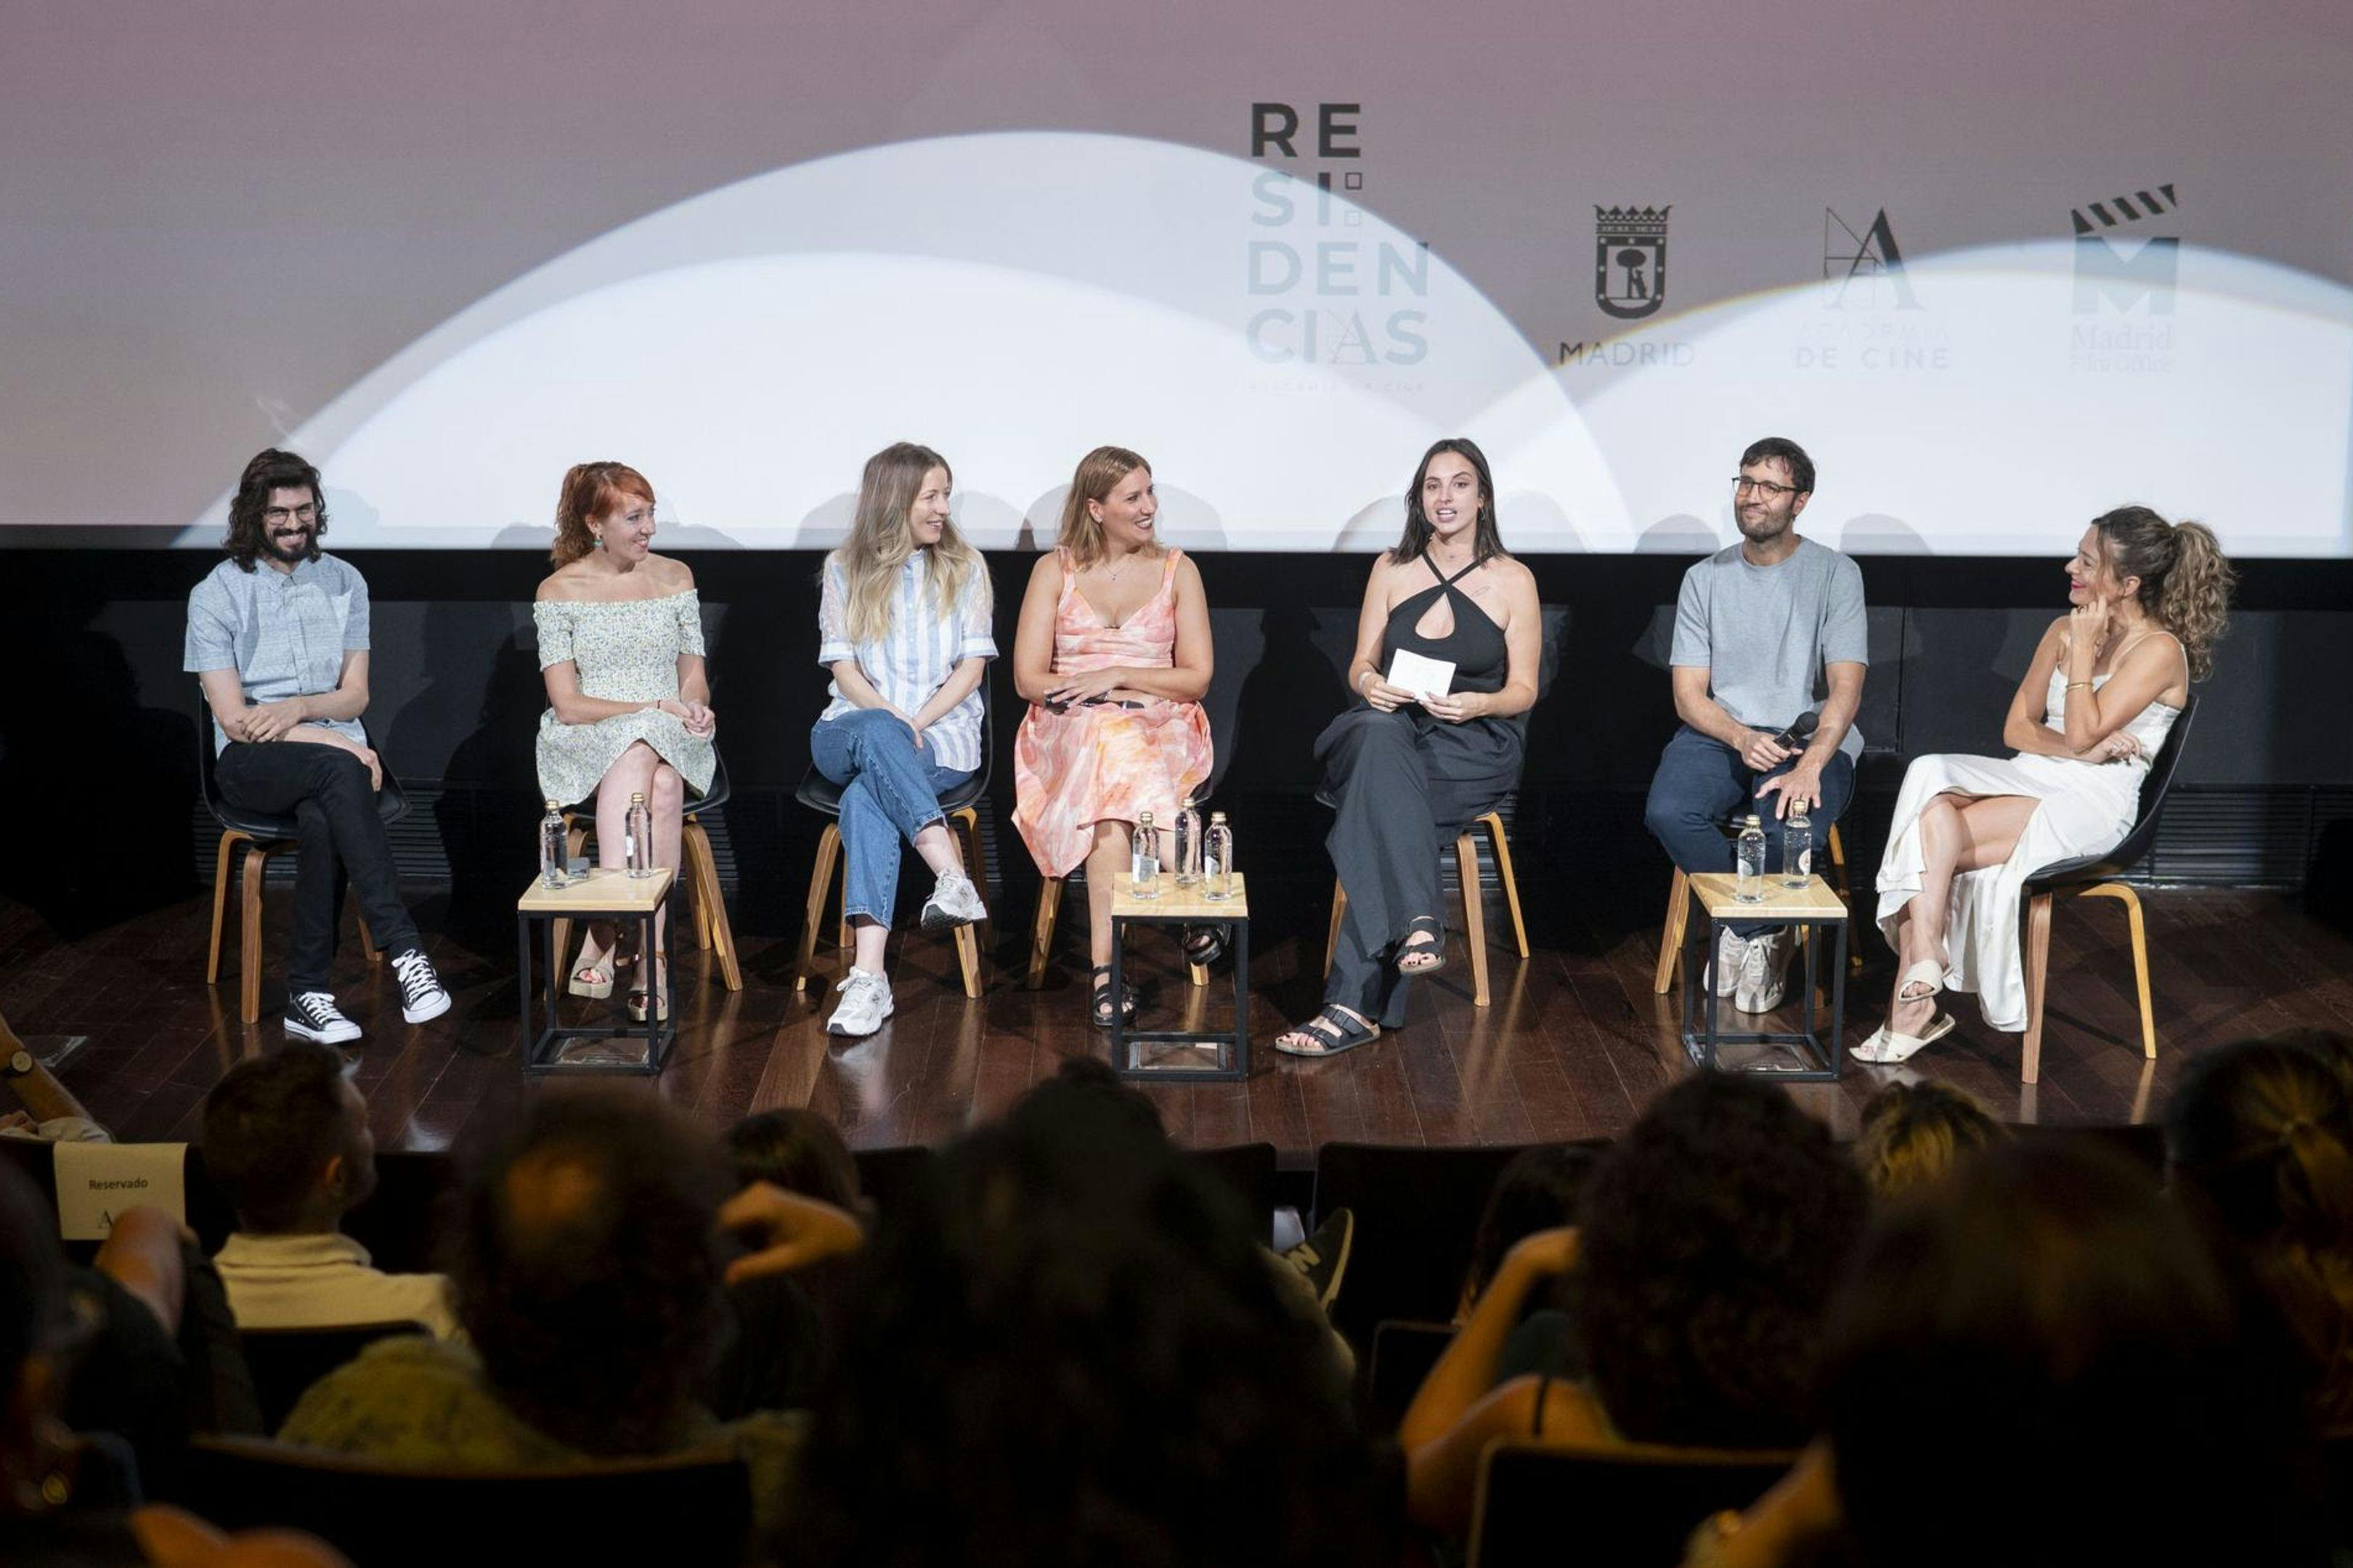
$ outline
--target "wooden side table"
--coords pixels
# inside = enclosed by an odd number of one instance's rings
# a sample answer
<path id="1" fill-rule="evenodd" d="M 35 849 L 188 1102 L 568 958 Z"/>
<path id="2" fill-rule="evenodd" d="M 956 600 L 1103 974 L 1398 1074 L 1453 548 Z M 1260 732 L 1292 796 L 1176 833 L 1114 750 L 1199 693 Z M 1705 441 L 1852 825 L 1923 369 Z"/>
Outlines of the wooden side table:
<path id="1" fill-rule="evenodd" d="M 1215 900 L 1207 898 L 1198 885 L 1179 889 L 1165 872 L 1157 897 L 1136 899 L 1127 872 L 1114 878 L 1112 920 L 1111 993 L 1113 999 L 1110 1041 L 1111 1065 L 1124 1077 L 1154 1081 L 1232 1081 L 1245 1079 L 1249 1073 L 1248 1013 L 1249 910 L 1244 874 L 1233 874 L 1231 898 Z M 1118 1001 L 1124 995 L 1123 961 L 1125 930 L 1130 923 L 1166 925 L 1219 923 L 1231 927 L 1230 952 L 1233 959 L 1234 1014 L 1231 1031 L 1145 1031 L 1130 1029 Z M 1146 1047 L 1190 1047 L 1187 1058 L 1206 1048 L 1210 1054 L 1209 1065 L 1182 1058 L 1164 1065 L 1145 1059 Z"/>
<path id="2" fill-rule="evenodd" d="M 1787 1046 L 1797 1065 L 1783 1065 L 1772 1057 L 1732 1069 L 1767 1074 L 1785 1081 L 1833 1081 L 1842 1067 L 1843 984 L 1847 970 L 1847 908 L 1839 894 L 1819 875 L 1798 889 L 1784 889 L 1778 876 L 1769 876 L 1762 902 L 1742 902 L 1735 896 L 1738 879 L 1731 873 L 1700 873 L 1689 877 L 1689 894 L 1707 914 L 1707 923 L 1687 922 L 1702 933 L 1704 957 L 1696 963 L 1685 940 L 1681 1038 L 1692 1062 L 1702 1068 L 1719 1068 L 1718 1047 L 1726 1045 Z M 1719 931 L 1728 923 L 1759 921 L 1809 928 L 1809 937 L 1824 926 L 1835 929 L 1835 953 L 1831 963 L 1829 1038 L 1825 1044 L 1817 1026 L 1819 940 L 1805 940 L 1804 1031 L 1722 1033 L 1718 1016 L 1724 1000 L 1715 984 Z M 1705 1030 L 1694 1029 L 1695 991 L 1705 997 Z"/>
<path id="3" fill-rule="evenodd" d="M 522 1069 L 527 1076 L 565 1073 L 659 1075 L 676 1031 L 659 1015 L 659 996 L 649 994 L 648 1018 L 641 1024 L 564 1026 L 559 1015 L 564 954 L 557 949 L 554 933 L 558 921 L 636 921 L 640 927 L 640 962 L 652 973 L 656 942 L 654 921 L 673 886 L 673 870 L 663 867 L 640 879 L 621 868 L 596 868 L 573 879 L 562 889 L 545 887 L 535 876 L 518 899 L 520 1016 L 525 1043 Z M 565 1060 L 560 1054 L 561 1041 L 610 1039 L 627 1037 L 645 1040 L 643 1058 Z M 533 923 L 540 921 L 544 956 L 545 1027 L 533 1032 Z M 617 977 L 616 996 L 625 995 Z"/>

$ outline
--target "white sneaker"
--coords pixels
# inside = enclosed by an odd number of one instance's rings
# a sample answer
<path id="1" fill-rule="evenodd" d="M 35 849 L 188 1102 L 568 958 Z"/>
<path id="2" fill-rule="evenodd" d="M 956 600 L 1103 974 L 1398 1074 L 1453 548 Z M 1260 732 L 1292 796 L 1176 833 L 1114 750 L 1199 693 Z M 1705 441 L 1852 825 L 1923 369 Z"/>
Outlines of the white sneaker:
<path id="1" fill-rule="evenodd" d="M 1756 1015 L 1770 1013 L 1781 1005 L 1785 993 L 1786 969 L 1794 946 L 1788 928 L 1785 927 L 1749 942 L 1734 993 L 1734 1005 L 1740 1012 Z"/>
<path id="2" fill-rule="evenodd" d="M 283 1025 L 285 1033 L 291 1037 L 336 1046 L 361 1038 L 362 1028 L 339 1011 L 332 994 L 322 990 L 290 995 L 284 1011 Z"/>
<path id="3" fill-rule="evenodd" d="M 447 1014 L 453 1002 L 440 984 L 433 966 L 421 950 L 410 949 L 394 957 L 390 963 L 402 991 L 402 1012 L 405 1022 L 417 1025 Z"/>
<path id="4" fill-rule="evenodd" d="M 1742 971 L 1749 943 L 1727 927 L 1721 930 L 1718 934 L 1714 978 L 1715 992 L 1720 996 L 1732 996 Z"/>
<path id="5" fill-rule="evenodd" d="M 959 870 L 941 873 L 921 912 L 920 924 L 924 931 L 937 931 L 977 922 L 987 919 L 987 910 L 975 884 L 968 876 Z"/>
<path id="6" fill-rule="evenodd" d="M 874 1034 L 893 1011 L 893 1004 L 887 978 L 853 966 L 838 988 L 844 997 L 826 1025 L 828 1034 L 846 1037 L 861 1037 Z"/>

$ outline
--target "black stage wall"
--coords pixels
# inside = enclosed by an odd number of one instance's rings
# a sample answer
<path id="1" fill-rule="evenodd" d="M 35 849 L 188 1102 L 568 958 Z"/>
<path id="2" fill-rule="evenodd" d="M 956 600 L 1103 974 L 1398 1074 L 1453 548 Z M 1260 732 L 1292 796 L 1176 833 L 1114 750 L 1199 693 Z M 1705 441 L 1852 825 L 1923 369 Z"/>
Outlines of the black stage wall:
<path id="1" fill-rule="evenodd" d="M 90 931 L 206 884 L 212 839 L 196 796 L 195 682 L 180 671 L 185 594 L 214 558 L 183 551 L 9 551 L 10 611 L 0 635 L 11 690 L 0 717 L 0 797 L 10 838 L 0 887 L 69 931 Z M 533 853 L 533 734 L 543 705 L 528 605 L 545 561 L 535 554 L 357 551 L 374 595 L 373 732 L 419 804 L 396 832 L 405 874 L 450 886 L 447 926 L 500 942 Z M 2147 876 L 2165 881 L 2300 886 L 2325 905 L 2353 875 L 2353 563 L 2246 563 L 2239 609 L 2219 657 Z M 1672 728 L 1665 635 L 1685 557 L 1540 555 L 1528 558 L 1555 621 L 1556 671 L 1531 723 L 1530 761 L 1515 827 L 1526 866 L 1660 871 L 1639 813 L 1652 762 Z M 1219 801 L 1233 813 L 1245 867 L 1319 868 L 1321 816 L 1309 800 L 1314 736 L 1339 706 L 1366 561 L 1343 554 L 1198 556 L 1213 607 L 1219 666 L 1210 708 L 1221 744 Z M 1906 758 L 1932 751 L 1997 752 L 2002 711 L 2044 624 L 2064 605 L 2060 560 L 1864 558 L 1873 656 L 1861 721 L 1869 747 L 1847 838 L 1865 883 Z M 721 735 L 736 796 L 716 837 L 743 930 L 778 936 L 796 931 L 818 823 L 791 801 L 826 680 L 814 660 L 816 552 L 690 552 L 704 603 Z M 1010 829 L 1011 629 L 1031 557 L 1006 551 L 991 556 L 1004 653 L 989 683 L 998 736 L 995 879 L 1025 902 L 1035 876 Z"/>

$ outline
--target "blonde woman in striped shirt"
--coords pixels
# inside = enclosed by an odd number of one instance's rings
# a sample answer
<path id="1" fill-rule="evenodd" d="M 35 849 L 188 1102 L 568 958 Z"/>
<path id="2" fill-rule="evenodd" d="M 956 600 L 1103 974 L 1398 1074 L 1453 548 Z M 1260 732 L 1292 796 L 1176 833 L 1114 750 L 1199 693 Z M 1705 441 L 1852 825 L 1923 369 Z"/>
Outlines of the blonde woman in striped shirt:
<path id="1" fill-rule="evenodd" d="M 937 877 L 920 919 L 924 930 L 940 930 L 983 920 L 987 913 L 938 806 L 938 795 L 967 781 L 981 764 L 982 682 L 987 660 L 995 657 L 989 579 L 979 553 L 962 539 L 950 518 L 952 474 L 945 458 L 922 446 L 900 442 L 875 455 L 865 466 L 850 538 L 827 557 L 822 574 L 819 660 L 832 672 L 831 701 L 811 731 L 814 766 L 842 788 L 839 822 L 845 861 L 845 915 L 854 930 L 854 959 L 827 1029 L 837 1036 L 875 1033 L 893 1009 L 883 963 L 903 838 Z"/>

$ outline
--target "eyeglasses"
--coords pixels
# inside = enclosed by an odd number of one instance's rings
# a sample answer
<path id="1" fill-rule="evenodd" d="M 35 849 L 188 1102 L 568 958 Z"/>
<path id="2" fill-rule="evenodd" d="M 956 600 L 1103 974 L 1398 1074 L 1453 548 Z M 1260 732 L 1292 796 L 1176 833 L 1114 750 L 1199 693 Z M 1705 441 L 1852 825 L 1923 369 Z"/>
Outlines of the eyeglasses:
<path id="1" fill-rule="evenodd" d="M 297 508 L 274 507 L 266 509 L 262 514 L 265 521 L 274 526 L 284 524 L 290 520 L 308 523 L 315 521 L 318 509 L 314 503 L 306 503 Z"/>
<path id="2" fill-rule="evenodd" d="M 1769 500 L 1776 500 L 1797 492 L 1797 487 L 1780 484 L 1740 475 L 1734 478 L 1733 483 L 1736 495 L 1744 491 L 1755 492 Z"/>

